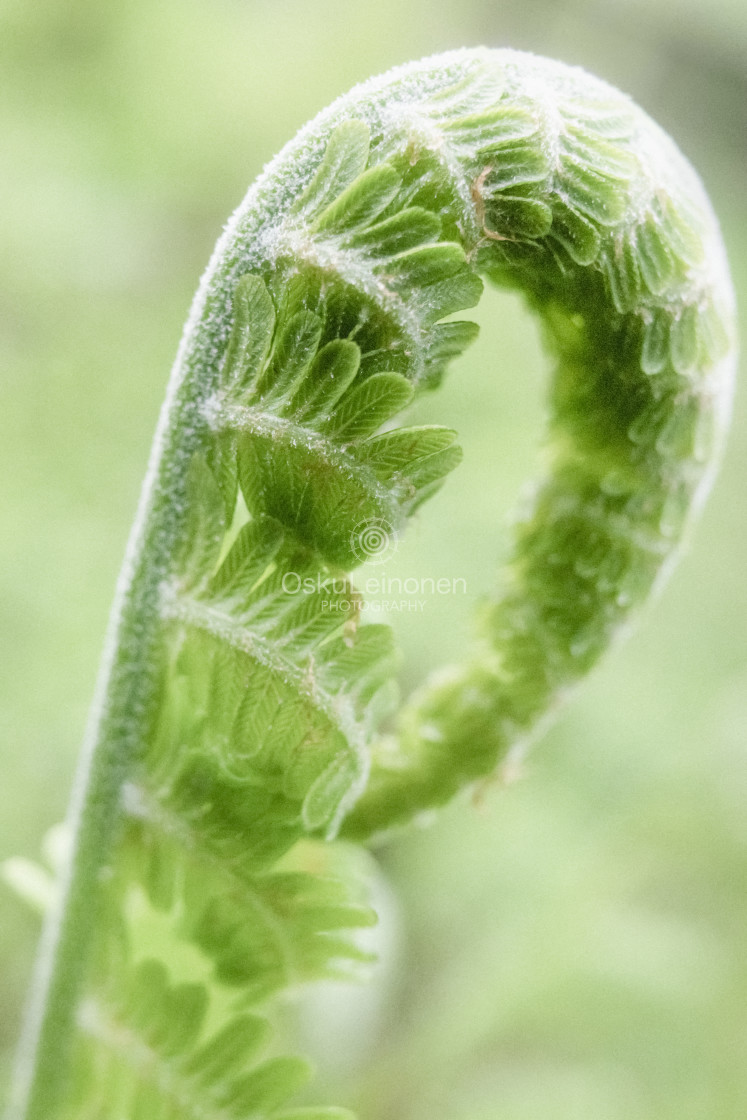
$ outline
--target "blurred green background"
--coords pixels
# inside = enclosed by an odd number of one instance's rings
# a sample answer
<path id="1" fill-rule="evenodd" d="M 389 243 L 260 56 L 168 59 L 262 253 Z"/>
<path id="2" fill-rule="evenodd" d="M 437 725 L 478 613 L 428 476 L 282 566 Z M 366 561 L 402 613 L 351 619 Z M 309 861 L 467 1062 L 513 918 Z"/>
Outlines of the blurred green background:
<path id="1" fill-rule="evenodd" d="M 64 811 L 110 602 L 164 386 L 193 290 L 223 223 L 259 169 L 306 119 L 355 82 L 394 64 L 459 45 L 515 46 L 581 64 L 630 93 L 667 128 L 700 170 L 721 219 L 738 290 L 747 286 L 747 10 L 740 0 L 641 0 L 544 2 L 540 0 L 376 0 L 168 0 L 105 4 L 98 0 L 1 0 L 0 5 L 0 363 L 1 548 L 0 557 L 0 855 L 36 855 L 43 833 Z M 449 809 L 433 827 L 393 843 L 380 855 L 401 902 L 401 966 L 359 1098 L 365 1120 L 537 1120 L 724 1120 L 747 1116 L 747 501 L 747 405 L 742 391 L 723 471 L 685 560 L 633 639 L 612 653 L 530 757 L 521 781 Z M 407 655 L 407 683 L 466 643 L 470 602 L 491 584 L 496 558 L 505 553 L 507 516 L 537 449 L 546 373 L 534 325 L 511 297 L 491 295 L 480 309 L 482 339 L 419 414 L 460 428 L 466 462 L 425 512 L 385 574 L 463 577 L 470 594 L 429 601 L 422 615 L 393 618 Z M 0 888 L 0 1086 L 8 1073 L 38 922 Z"/>

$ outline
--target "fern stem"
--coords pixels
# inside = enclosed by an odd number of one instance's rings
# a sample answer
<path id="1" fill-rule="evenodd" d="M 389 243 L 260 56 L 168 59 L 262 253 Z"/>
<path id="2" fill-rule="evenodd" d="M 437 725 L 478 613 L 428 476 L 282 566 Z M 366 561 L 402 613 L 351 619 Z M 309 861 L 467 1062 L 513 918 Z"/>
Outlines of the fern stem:
<path id="1" fill-rule="evenodd" d="M 171 559 L 183 517 L 185 468 L 201 439 L 198 415 L 185 389 L 182 369 L 188 365 L 190 349 L 186 343 L 172 377 L 174 388 L 164 408 L 111 619 L 97 693 L 71 801 L 69 818 L 75 837 L 73 853 L 55 910 L 47 919 L 32 987 L 10 1116 L 38 1120 L 54 1115 L 67 1067 L 73 1019 L 98 913 L 99 883 L 106 870 L 120 824 L 122 788 L 142 748 L 153 689 L 153 650 L 160 618 L 160 584 L 170 571 Z"/>

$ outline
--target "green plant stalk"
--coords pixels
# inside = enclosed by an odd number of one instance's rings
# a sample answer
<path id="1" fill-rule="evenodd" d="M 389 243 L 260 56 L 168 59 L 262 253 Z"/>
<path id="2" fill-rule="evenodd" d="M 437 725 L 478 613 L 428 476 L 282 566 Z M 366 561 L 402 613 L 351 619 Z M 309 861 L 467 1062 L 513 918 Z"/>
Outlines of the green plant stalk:
<path id="1" fill-rule="evenodd" d="M 69 811 L 76 843 L 55 911 L 47 919 L 37 964 L 24 1036 L 20 1050 L 15 1100 L 9 1113 L 38 1118 L 53 1115 L 60 1078 L 67 1063 L 71 1016 L 74 1008 L 96 918 L 97 881 L 106 868 L 121 818 L 122 785 L 143 744 L 145 715 L 153 687 L 152 672 L 155 633 L 159 623 L 159 587 L 168 572 L 179 531 L 185 517 L 187 464 L 203 439 L 205 425 L 198 411 L 200 378 L 193 371 L 200 358 L 200 328 L 193 324 L 187 332 L 171 377 L 169 394 L 164 406 L 113 609 L 87 743 L 83 750 Z M 195 302 L 198 319 L 204 325 L 210 309 L 201 313 L 202 291 Z"/>
<path id="2" fill-rule="evenodd" d="M 175 365 L 117 598 L 90 733 L 73 796 L 74 853 L 58 906 L 45 927 L 9 1117 L 13 1120 L 53 1120 L 64 1112 L 84 991 L 106 988 L 98 962 L 107 921 L 139 880 L 127 863 L 143 828 L 157 831 L 158 812 L 132 808 L 134 779 L 178 813 L 198 795 L 229 806 L 235 784 L 272 788 L 274 855 L 306 836 L 367 838 L 448 800 L 460 789 L 490 775 L 509 751 L 524 743 L 669 571 L 690 516 L 710 486 L 728 416 L 734 363 L 733 298 L 717 226 L 699 182 L 669 140 L 629 100 L 581 72 L 510 51 L 475 50 L 416 63 L 359 87 L 313 120 L 265 171 L 225 230 L 199 288 Z M 448 359 L 467 345 L 474 333 L 440 321 L 479 299 L 478 273 L 518 288 L 541 316 L 558 366 L 553 382 L 548 474 L 520 531 L 506 586 L 487 611 L 473 660 L 429 680 L 401 711 L 395 736 L 378 737 L 365 700 L 347 702 L 347 646 L 310 603 L 300 618 L 271 580 L 304 564 L 329 577 L 357 566 L 355 533 L 360 522 L 382 521 L 396 531 L 457 461 L 450 434 L 440 429 L 375 436 L 379 425 L 417 393 L 437 384 Z M 237 723 L 205 738 L 194 721 L 187 739 L 206 760 L 196 780 L 144 780 L 166 767 L 155 747 L 181 739 L 162 732 L 180 680 L 202 689 L 201 669 L 188 667 L 196 630 L 211 673 L 206 720 L 222 727 L 221 679 L 250 695 L 245 660 L 276 685 L 284 705 L 297 693 L 306 746 L 325 739 L 329 752 L 310 775 L 283 779 L 261 757 L 266 738 L 253 705 L 244 716 L 261 747 L 234 748 Z M 253 539 L 236 538 L 234 569 L 268 555 L 242 606 L 223 556 L 234 540 L 237 479 Z M 268 631 L 256 598 L 269 586 L 275 629 Z M 217 955 L 206 933 L 177 931 Z M 320 685 L 314 676 L 320 649 L 330 677 Z M 356 643 L 374 639 L 352 618 Z M 321 648 L 310 645 L 307 626 L 319 626 Z M 221 670 L 224 645 L 237 665 Z M 150 898 L 157 907 L 160 887 L 149 880 Z M 203 817 L 181 813 L 196 829 Z M 216 956 L 219 977 L 231 972 Z"/>

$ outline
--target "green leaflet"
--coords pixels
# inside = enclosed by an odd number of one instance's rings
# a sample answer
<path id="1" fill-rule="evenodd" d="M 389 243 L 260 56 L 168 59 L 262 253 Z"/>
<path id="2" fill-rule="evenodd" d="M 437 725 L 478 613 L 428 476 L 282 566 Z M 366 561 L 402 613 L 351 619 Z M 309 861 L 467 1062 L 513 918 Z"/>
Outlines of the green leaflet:
<path id="1" fill-rule="evenodd" d="M 320 350 L 315 359 L 309 374 L 289 403 L 288 412 L 296 417 L 303 423 L 327 413 L 335 405 L 354 379 L 360 366 L 360 349 L 354 342 L 347 340 L 335 340 Z"/>
<path id="2" fill-rule="evenodd" d="M 497 234 L 506 237 L 516 237 L 537 238 L 548 234 L 552 224 L 552 210 L 545 203 L 532 198 L 505 194 L 497 198 L 486 214 L 485 230 L 488 235 Z"/>
<path id="3" fill-rule="evenodd" d="M 535 133 L 537 129 L 537 123 L 529 112 L 522 108 L 507 106 L 504 102 L 486 111 L 444 120 L 443 128 L 450 141 L 458 143 L 470 151 L 477 149 L 478 151 L 493 150 L 499 144 L 511 142 Z"/>
<path id="4" fill-rule="evenodd" d="M 206 277 L 186 336 L 127 568 L 62 917 L 47 940 L 21 1053 L 10 1120 L 351 1120 L 345 1109 L 295 1107 L 290 1099 L 310 1074 L 304 1060 L 286 1054 L 279 1008 L 293 986 L 321 978 L 361 976 L 372 957 L 365 863 L 359 850 L 334 838 L 363 841 L 446 801 L 463 786 L 486 779 L 596 661 L 669 567 L 689 517 L 711 479 L 728 412 L 734 363 L 733 300 L 715 218 L 683 159 L 638 108 L 596 80 L 517 52 L 473 50 L 416 63 L 354 92 L 318 118 L 277 159 L 244 203 Z M 474 323 L 445 319 L 478 303 L 484 278 L 516 288 L 540 316 L 556 365 L 551 388 L 547 471 L 517 529 L 504 592 L 484 604 L 481 639 L 471 660 L 428 681 L 397 712 L 397 652 L 388 627 L 369 624 L 350 572 L 396 536 L 460 461 L 456 433 L 446 427 L 402 427 L 398 416 L 416 394 L 432 389 L 477 335 Z"/>
<path id="5" fill-rule="evenodd" d="M 553 208 L 552 221 L 550 233 L 566 251 L 575 264 L 586 266 L 592 264 L 599 254 L 601 246 L 601 235 L 594 222 L 585 217 L 570 205 L 560 199 Z"/>
<path id="6" fill-rule="evenodd" d="M 229 384 L 234 381 L 243 388 L 251 385 L 263 367 L 271 344 L 275 320 L 275 309 L 266 288 L 259 276 L 247 274 L 237 283 L 233 300 L 234 318 L 232 331 L 223 366 L 223 376 Z"/>
<path id="7" fill-rule="evenodd" d="M 300 311 L 291 317 L 279 335 L 270 366 L 260 381 L 257 392 L 260 397 L 269 396 L 276 399 L 292 392 L 302 381 L 307 373 L 318 350 L 322 331 L 322 323 L 316 314 L 306 311 Z"/>
<path id="8" fill-rule="evenodd" d="M 386 481 L 399 474 L 404 474 L 421 461 L 452 446 L 456 437 L 456 433 L 448 429 L 435 426 L 425 426 L 420 428 L 403 428 L 374 437 L 363 443 L 357 451 L 358 458 L 370 465 L 380 480 Z"/>
<path id="9" fill-rule="evenodd" d="M 199 1080 L 202 1084 L 221 1083 L 232 1070 L 241 1069 L 263 1049 L 268 1039 L 268 1024 L 261 1018 L 244 1015 L 233 1019 L 195 1052 L 186 1065 L 186 1072 Z"/>
<path id="10" fill-rule="evenodd" d="M 359 228 L 367 228 L 384 211 L 396 195 L 401 184 L 400 178 L 392 168 L 386 165 L 371 168 L 357 177 L 345 191 L 334 200 L 322 213 L 313 225 L 313 231 L 329 235 L 342 233 Z"/>
<path id="11" fill-rule="evenodd" d="M 354 118 L 337 126 L 328 139 L 321 162 L 313 178 L 296 204 L 295 209 L 303 211 L 310 216 L 323 210 L 357 179 L 364 174 L 368 158 L 370 137 L 369 129 L 363 121 Z"/>
<path id="12" fill-rule="evenodd" d="M 352 247 L 363 249 L 371 256 L 389 258 L 423 244 L 432 242 L 438 238 L 441 230 L 441 223 L 437 215 L 420 207 L 411 207 L 391 217 L 356 232 L 346 242 Z"/>
<path id="13" fill-rule="evenodd" d="M 283 533 L 280 524 L 268 518 L 259 517 L 243 526 L 231 548 L 211 582 L 210 591 L 215 596 L 232 596 L 250 592 L 274 558 L 283 543 Z"/>
<path id="14" fill-rule="evenodd" d="M 476 339 L 479 332 L 476 323 L 465 321 L 458 321 L 435 325 L 424 341 L 424 384 L 428 389 L 437 387 L 450 362 L 466 350 Z"/>
<path id="15" fill-rule="evenodd" d="M 325 425 L 325 432 L 339 442 L 348 443 L 362 439 L 376 431 L 385 421 L 408 404 L 414 392 L 407 379 L 395 373 L 378 373 L 367 379 L 344 399 L 335 413 Z"/>
<path id="16" fill-rule="evenodd" d="M 386 282 L 397 288 L 427 288 L 461 272 L 464 268 L 464 254 L 458 245 L 440 244 L 416 248 L 391 259 L 387 265 L 378 265 L 377 270 L 386 277 Z"/>

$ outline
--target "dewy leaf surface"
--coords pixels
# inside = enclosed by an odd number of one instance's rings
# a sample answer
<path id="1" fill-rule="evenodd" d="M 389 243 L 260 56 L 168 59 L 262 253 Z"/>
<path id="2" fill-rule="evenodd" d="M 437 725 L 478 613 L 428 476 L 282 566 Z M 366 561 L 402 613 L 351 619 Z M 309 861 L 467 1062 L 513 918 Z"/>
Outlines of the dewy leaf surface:
<path id="1" fill-rule="evenodd" d="M 728 417 L 734 361 L 733 298 L 717 225 L 698 179 L 666 136 L 626 97 L 579 70 L 512 51 L 478 49 L 427 58 L 358 87 L 312 121 L 265 171 L 231 221 L 197 294 L 163 416 L 114 616 L 98 710 L 74 797 L 77 844 L 60 903 L 49 918 L 16 1081 L 11 1120 L 345 1120 L 345 1110 L 297 1106 L 291 1099 L 311 1072 L 279 1031 L 288 990 L 311 979 L 358 976 L 372 956 L 364 856 L 349 844 L 405 822 L 493 772 L 594 663 L 671 566 L 687 523 L 708 490 Z M 470 321 L 444 321 L 478 302 L 485 281 L 515 288 L 540 317 L 555 360 L 544 476 L 518 529 L 503 594 L 489 602 L 473 657 L 425 682 L 380 731 L 382 716 L 392 715 L 397 654 L 388 628 L 367 624 L 351 572 L 371 554 L 371 538 L 397 535 L 460 460 L 456 434 L 446 426 L 407 428 L 398 415 L 413 397 L 433 388 L 477 334 Z"/>

